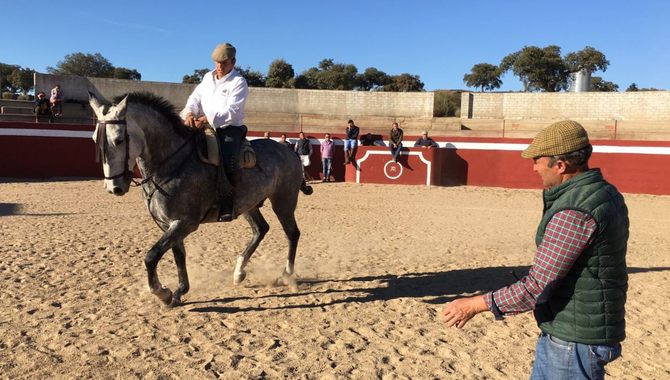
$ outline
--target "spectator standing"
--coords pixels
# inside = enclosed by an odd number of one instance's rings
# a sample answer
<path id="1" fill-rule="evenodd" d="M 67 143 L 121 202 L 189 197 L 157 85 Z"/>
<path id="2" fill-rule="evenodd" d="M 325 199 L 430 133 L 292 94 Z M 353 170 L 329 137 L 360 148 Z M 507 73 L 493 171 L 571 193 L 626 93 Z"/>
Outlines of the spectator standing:
<path id="1" fill-rule="evenodd" d="M 331 139 L 330 134 L 326 133 L 323 141 L 320 148 L 322 162 L 323 172 L 323 178 L 322 182 L 330 182 L 330 174 L 332 165 L 333 151 L 334 142 Z"/>
<path id="2" fill-rule="evenodd" d="M 303 132 L 300 132 L 298 141 L 296 142 L 294 150 L 299 156 L 301 160 L 303 167 L 303 175 L 305 180 L 307 181 L 308 177 L 306 169 L 311 163 L 310 157 L 312 153 L 312 148 L 310 140 L 306 138 Z"/>
<path id="3" fill-rule="evenodd" d="M 428 132 L 423 130 L 422 135 L 422 136 L 417 139 L 414 145 L 414 147 L 428 148 L 434 148 L 438 147 L 438 145 L 432 138 L 428 137 Z"/>
<path id="4" fill-rule="evenodd" d="M 359 127 L 355 125 L 353 120 L 348 120 L 348 124 L 345 130 L 344 151 L 345 156 L 345 160 L 344 164 L 353 163 L 355 150 L 358 141 L 359 131 L 360 131 Z"/>
<path id="5" fill-rule="evenodd" d="M 266 139 L 270 139 L 271 135 L 270 137 L 270 133 L 271 132 L 268 131 L 264 132 L 264 137 L 262 138 Z"/>
<path id="6" fill-rule="evenodd" d="M 392 124 L 392 128 L 389 134 L 389 146 L 390 152 L 393 157 L 394 162 L 398 163 L 398 157 L 402 148 L 403 130 L 399 128 L 397 121 Z"/>
<path id="7" fill-rule="evenodd" d="M 51 112 L 53 116 L 62 116 L 62 106 L 64 98 L 61 87 L 58 83 L 51 91 L 50 100 L 51 108 Z"/>
<path id="8" fill-rule="evenodd" d="M 282 133 L 278 142 L 283 145 L 290 149 L 291 148 L 292 144 L 286 140 L 286 134 Z"/>
<path id="9" fill-rule="evenodd" d="M 625 307 L 628 285 L 626 258 L 629 229 L 628 211 L 622 194 L 604 179 L 599 169 L 589 169 L 588 163 L 592 150 L 587 133 L 579 123 L 567 120 L 555 123 L 541 131 L 521 156 L 533 159 L 533 170 L 538 173 L 543 183 L 543 209 L 535 240 L 537 246 L 533 263 L 527 275 L 511 285 L 482 295 L 456 299 L 445 306 L 443 314 L 446 325 L 461 328 L 478 313 L 489 310 L 499 320 L 506 316 L 532 310 L 541 333 L 537 342 L 531 379 L 604 379 L 605 365 L 621 356 L 621 343 L 625 337 Z"/>

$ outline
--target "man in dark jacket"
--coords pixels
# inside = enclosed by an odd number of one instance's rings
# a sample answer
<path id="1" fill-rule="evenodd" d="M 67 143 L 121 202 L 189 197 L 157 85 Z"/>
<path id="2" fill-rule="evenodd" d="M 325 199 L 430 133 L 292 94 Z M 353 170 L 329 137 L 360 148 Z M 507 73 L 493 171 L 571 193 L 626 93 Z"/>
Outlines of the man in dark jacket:
<path id="1" fill-rule="evenodd" d="M 458 299 L 447 304 L 443 310 L 446 325 L 461 328 L 475 315 L 488 309 L 499 319 L 514 314 L 532 310 L 541 332 L 537 345 L 531 379 L 603 379 L 605 365 L 622 355 L 620 342 L 625 339 L 625 323 L 624 312 L 627 290 L 626 256 L 629 225 L 627 209 L 623 197 L 616 188 L 604 180 L 599 169 L 589 169 L 588 163 L 592 150 L 586 131 L 579 123 L 568 120 L 552 124 L 538 134 L 528 148 L 522 152 L 522 157 L 534 159 L 533 170 L 539 174 L 543 183 L 544 212 L 535 237 L 537 248 L 532 267 L 527 275 L 514 284 L 483 295 Z"/>
<path id="2" fill-rule="evenodd" d="M 355 125 L 353 120 L 348 120 L 348 124 L 345 130 L 344 150 L 345 160 L 344 164 L 353 163 L 354 157 L 354 152 L 357 145 L 359 132 L 359 127 Z"/>
<path id="3" fill-rule="evenodd" d="M 398 122 L 394 122 L 390 131 L 389 136 L 389 144 L 390 152 L 393 158 L 394 162 L 398 163 L 398 157 L 402 148 L 403 130 L 399 128 Z"/>
<path id="4" fill-rule="evenodd" d="M 311 163 L 312 148 L 310 140 L 306 138 L 303 132 L 299 132 L 299 138 L 296 143 L 294 149 L 299 156 L 301 160 L 303 167 L 303 175 L 306 182 L 308 179 L 306 169 Z"/>

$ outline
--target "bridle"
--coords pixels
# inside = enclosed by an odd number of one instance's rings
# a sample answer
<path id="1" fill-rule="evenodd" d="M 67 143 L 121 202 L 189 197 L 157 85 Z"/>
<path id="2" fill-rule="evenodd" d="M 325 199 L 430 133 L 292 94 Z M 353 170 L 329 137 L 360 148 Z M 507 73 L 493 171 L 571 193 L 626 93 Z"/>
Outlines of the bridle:
<path id="1" fill-rule="evenodd" d="M 104 176 L 104 179 L 110 180 L 123 177 L 134 186 L 145 186 L 148 182 L 152 184 L 154 189 L 151 191 L 145 189 L 145 196 L 150 200 L 156 190 L 167 198 L 169 195 L 162 187 L 175 177 L 170 177 L 166 180 L 161 181 L 154 179 L 155 175 L 150 175 L 145 178 L 145 173 L 141 173 L 143 178 L 140 182 L 132 179 L 133 173 L 132 169 L 128 167 L 128 163 L 130 156 L 129 152 L 130 140 L 127 128 L 127 124 L 125 119 L 119 119 L 121 120 L 97 121 L 97 132 L 96 143 L 97 147 L 96 154 L 96 161 L 98 163 L 101 155 L 105 163 L 107 161 L 107 156 L 106 151 L 109 144 L 106 137 L 106 125 L 125 125 L 124 138 L 126 146 L 124 161 L 126 165 L 123 172 L 112 176 Z M 159 171 L 163 166 L 174 157 L 185 147 L 194 141 L 195 133 L 190 138 L 186 139 L 182 145 L 178 147 L 175 151 L 163 159 L 157 166 L 155 171 Z M 177 169 L 180 172 L 182 165 L 186 162 L 187 154 L 182 162 Z"/>
<path id="2" fill-rule="evenodd" d="M 97 121 L 96 154 L 96 162 L 100 162 L 101 155 L 104 163 L 108 161 L 106 152 L 109 144 L 108 143 L 106 135 L 106 125 L 124 125 L 124 140 L 126 145 L 125 150 L 124 165 L 124 171 L 114 176 L 104 176 L 103 172 L 104 179 L 111 180 L 122 177 L 126 178 L 128 180 L 132 179 L 132 170 L 128 168 L 129 154 L 129 149 L 130 145 L 129 136 L 127 129 L 127 124 L 125 119 L 120 119 L 122 120 Z"/>

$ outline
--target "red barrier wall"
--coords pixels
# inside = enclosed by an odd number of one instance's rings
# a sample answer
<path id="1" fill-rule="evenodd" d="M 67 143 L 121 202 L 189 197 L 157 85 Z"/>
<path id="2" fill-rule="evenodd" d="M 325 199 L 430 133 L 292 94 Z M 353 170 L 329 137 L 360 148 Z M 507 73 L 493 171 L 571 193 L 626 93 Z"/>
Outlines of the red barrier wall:
<path id="1" fill-rule="evenodd" d="M 440 149 L 426 149 L 410 148 L 403 151 L 398 165 L 389 163 L 391 157 L 387 147 L 357 147 L 356 156 L 358 171 L 351 165 L 344 165 L 342 135 L 334 135 L 336 144 L 332 171 L 334 180 L 351 182 L 428 185 L 465 185 L 516 188 L 541 188 L 540 178 L 533 172 L 531 160 L 521 158 L 520 152 L 530 143 L 529 139 L 478 138 L 457 137 L 434 138 L 440 145 Z M 0 177 L 32 178 L 37 177 L 102 177 L 101 165 L 95 162 L 95 147 L 91 137 L 95 126 L 35 123 L 0 122 Z M 670 195 L 670 178 L 667 174 L 670 166 L 670 141 L 649 141 L 597 140 L 592 142 L 594 146 L 594 153 L 590 161 L 591 167 L 600 167 L 606 178 L 623 192 Z M 322 179 L 319 142 L 323 135 L 307 135 L 312 140 L 313 148 L 312 164 L 306 171 L 314 179 Z M 250 132 L 249 139 L 259 138 L 263 134 Z M 296 140 L 297 134 L 288 134 L 289 140 Z M 415 137 L 407 136 L 405 140 L 410 144 Z M 278 139 L 279 132 L 272 132 L 273 139 Z"/>

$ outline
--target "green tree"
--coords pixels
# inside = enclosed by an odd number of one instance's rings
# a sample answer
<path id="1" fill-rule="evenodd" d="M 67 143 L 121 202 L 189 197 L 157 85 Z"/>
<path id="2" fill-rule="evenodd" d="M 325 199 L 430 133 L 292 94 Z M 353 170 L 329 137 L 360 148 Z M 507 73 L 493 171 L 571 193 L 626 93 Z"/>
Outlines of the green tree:
<path id="1" fill-rule="evenodd" d="M 356 79 L 356 87 L 360 90 L 367 91 L 380 89 L 392 82 L 392 78 L 384 72 L 379 70 L 374 67 L 368 67 L 363 73 L 358 75 Z"/>
<path id="2" fill-rule="evenodd" d="M 501 74 L 510 70 L 518 77 L 524 86 L 524 91 L 537 91 L 556 92 L 566 88 L 568 83 L 569 73 L 567 68 L 561 56 L 560 47 L 553 45 L 542 48 L 534 46 L 526 46 L 522 49 L 503 58 L 499 66 Z"/>
<path id="3" fill-rule="evenodd" d="M 294 84 L 296 88 L 324 89 L 331 90 L 351 90 L 355 88 L 357 84 L 357 69 L 354 65 L 348 64 L 335 63 L 333 59 L 324 59 L 319 62 L 318 67 L 313 67 L 306 70 L 297 77 Z"/>
<path id="4" fill-rule="evenodd" d="M 182 83 L 187 84 L 199 84 L 202 80 L 205 74 L 211 70 L 207 68 L 200 68 L 202 69 L 198 69 L 194 70 L 192 75 L 184 75 L 182 79 Z"/>
<path id="5" fill-rule="evenodd" d="M 141 75 L 138 71 L 133 69 L 133 70 L 127 68 L 121 67 L 116 67 L 113 69 L 113 73 L 112 77 L 116 79 L 120 79 L 135 80 L 140 81 L 141 79 Z"/>
<path id="6" fill-rule="evenodd" d="M 609 63 L 604 54 L 590 46 L 586 46 L 585 48 L 577 52 L 572 52 L 567 54 L 564 59 L 567 69 L 572 73 L 577 72 L 584 69 L 591 73 L 600 70 L 605 71 L 609 65 Z"/>
<path id="7" fill-rule="evenodd" d="M 12 93 L 16 93 L 17 88 L 13 86 L 10 81 L 10 76 L 14 70 L 20 69 L 21 66 L 2 63 L 0 63 L 0 91 L 7 91 Z"/>
<path id="8" fill-rule="evenodd" d="M 266 87 L 266 80 L 264 76 L 261 72 L 253 70 L 250 68 L 244 69 L 240 67 L 234 68 L 246 79 L 248 86 L 253 87 Z"/>
<path id="9" fill-rule="evenodd" d="M 639 89 L 636 83 L 631 83 L 627 89 L 624 91 L 629 92 L 639 91 Z"/>
<path id="10" fill-rule="evenodd" d="M 21 90 L 24 95 L 26 95 L 33 88 L 34 84 L 34 75 L 35 71 L 29 68 L 20 68 L 12 71 L 9 77 L 9 80 L 12 86 L 13 87 Z"/>
<path id="11" fill-rule="evenodd" d="M 600 76 L 592 76 L 590 84 L 591 91 L 598 92 L 615 92 L 619 90 L 619 86 L 613 82 L 603 80 Z"/>
<path id="12" fill-rule="evenodd" d="M 79 75 L 77 76 L 111 78 L 114 73 L 114 66 L 104 57 L 99 53 L 92 54 L 76 53 L 65 55 L 64 60 L 58 62 L 57 67 L 47 67 L 47 71 L 52 74 Z"/>
<path id="13" fill-rule="evenodd" d="M 473 66 L 470 74 L 465 74 L 463 80 L 468 87 L 480 88 L 483 93 L 486 90 L 492 90 L 498 88 L 503 84 L 500 78 L 501 74 L 497 66 L 486 63 L 480 63 Z"/>
<path id="14" fill-rule="evenodd" d="M 270 64 L 266 80 L 266 86 L 273 88 L 288 88 L 292 87 L 294 79 L 295 73 L 292 65 L 288 63 L 282 59 L 276 59 Z"/>
<path id="15" fill-rule="evenodd" d="M 391 77 L 392 81 L 390 84 L 384 86 L 383 89 L 384 91 L 395 92 L 419 92 L 423 91 L 424 84 L 420 81 L 420 77 L 417 75 L 413 75 L 406 73 L 405 73 Z"/>

